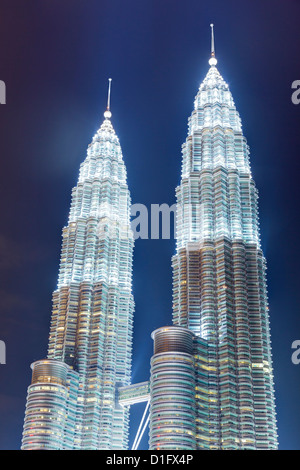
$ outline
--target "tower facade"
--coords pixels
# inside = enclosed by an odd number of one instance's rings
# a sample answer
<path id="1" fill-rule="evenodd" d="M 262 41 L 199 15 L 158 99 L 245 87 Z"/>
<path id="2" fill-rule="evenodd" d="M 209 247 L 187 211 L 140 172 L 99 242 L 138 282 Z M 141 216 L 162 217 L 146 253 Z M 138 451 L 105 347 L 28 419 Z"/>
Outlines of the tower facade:
<path id="1" fill-rule="evenodd" d="M 109 89 L 108 108 L 104 115 L 105 119 L 88 148 L 86 159 L 81 165 L 77 186 L 73 189 L 68 224 L 64 229 L 57 289 L 53 292 L 53 307 L 49 339 L 48 358 L 32 365 L 33 370 L 32 383 L 28 390 L 28 394 L 22 444 L 22 449 L 126 449 L 128 437 L 128 409 L 120 407 L 117 400 L 117 387 L 129 385 L 131 375 L 132 328 L 134 305 L 132 290 L 132 259 L 134 240 L 130 225 L 130 195 L 127 184 L 126 170 L 119 141 L 111 122 L 111 113 L 109 109 L 110 93 Z"/>
<path id="2" fill-rule="evenodd" d="M 206 416 L 196 418 L 198 439 L 198 448 L 239 449 L 276 449 L 277 442 L 269 320 L 266 280 L 266 262 L 261 248 L 258 211 L 258 193 L 251 173 L 248 146 L 242 131 L 241 121 L 228 86 L 217 69 L 212 28 L 212 51 L 209 70 L 195 97 L 194 109 L 188 121 L 188 134 L 182 149 L 182 169 L 180 185 L 176 188 L 177 206 L 177 216 L 176 253 L 173 258 L 173 324 L 190 330 L 195 336 L 207 342 L 208 380 L 211 384 Z M 200 406 L 197 413 L 204 409 Z"/>
<path id="3" fill-rule="evenodd" d="M 33 363 L 32 382 L 28 389 L 22 449 L 100 449 L 115 450 L 127 448 L 130 405 L 145 401 L 147 405 L 132 450 L 137 448 L 144 431 L 150 421 L 149 446 L 151 450 L 228 450 L 239 449 L 260 450 L 277 448 L 277 435 L 265 260 L 260 241 L 257 190 L 251 173 L 249 148 L 242 130 L 241 120 L 228 86 L 217 69 L 212 28 L 212 49 L 208 73 L 200 86 L 194 101 L 194 109 L 188 121 L 188 135 L 182 147 L 182 164 L 181 181 L 176 190 L 176 252 L 172 259 L 173 275 L 173 325 L 157 329 L 153 334 L 154 346 L 149 382 L 130 385 L 133 313 L 132 272 L 133 234 L 130 225 L 130 198 L 120 143 L 111 123 L 109 101 L 104 121 L 89 147 L 85 161 L 81 165 L 78 183 L 73 190 L 68 224 L 64 230 L 57 290 L 53 294 L 53 307 L 47 359 Z"/>
<path id="4" fill-rule="evenodd" d="M 195 389 L 196 385 L 195 368 L 195 359 L 193 353 L 193 335 L 189 329 L 174 327 L 163 327 L 153 332 L 152 337 L 154 341 L 154 354 L 151 360 L 150 394 L 151 398 L 151 414 L 149 438 L 150 450 L 196 449 L 196 412 Z"/>

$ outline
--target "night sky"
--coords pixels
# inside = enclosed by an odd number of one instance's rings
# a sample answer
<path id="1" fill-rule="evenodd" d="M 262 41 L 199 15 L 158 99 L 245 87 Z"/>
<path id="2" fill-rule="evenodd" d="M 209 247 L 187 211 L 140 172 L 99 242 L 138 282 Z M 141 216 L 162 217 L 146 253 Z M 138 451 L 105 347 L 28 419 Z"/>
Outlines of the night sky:
<path id="1" fill-rule="evenodd" d="M 268 282 L 279 439 L 280 449 L 300 449 L 300 365 L 291 363 L 292 342 L 300 338 L 300 261 L 299 246 L 300 218 L 300 105 L 292 104 L 292 82 L 300 79 L 300 0 L 209 0 L 0 0 L 0 79 L 6 83 L 7 105 L 0 105 L 0 215 L 0 340 L 5 341 L 7 350 L 6 365 L 0 365 L 0 449 L 20 449 L 27 389 L 31 379 L 30 363 L 46 357 L 51 311 L 51 297 L 57 281 L 62 227 L 67 223 L 72 187 L 76 185 L 80 163 L 85 159 L 87 147 L 102 121 L 106 103 L 108 77 L 112 77 L 112 123 L 120 139 L 133 203 L 173 205 L 181 169 L 181 146 L 187 136 L 187 123 L 199 85 L 207 73 L 210 50 L 210 23 L 215 23 L 216 51 L 219 71 L 229 85 L 242 120 L 244 133 L 250 146 L 252 171 L 260 196 L 259 202 L 262 245 L 268 264 Z M 134 286 L 135 308 L 133 363 L 133 382 L 148 380 L 152 347 L 151 332 L 158 327 L 171 323 L 172 299 L 171 260 L 176 244 L 171 240 L 137 240 L 134 253 Z M 132 442 L 144 404 L 132 409 Z M 147 436 L 140 447 L 147 449 Z"/>

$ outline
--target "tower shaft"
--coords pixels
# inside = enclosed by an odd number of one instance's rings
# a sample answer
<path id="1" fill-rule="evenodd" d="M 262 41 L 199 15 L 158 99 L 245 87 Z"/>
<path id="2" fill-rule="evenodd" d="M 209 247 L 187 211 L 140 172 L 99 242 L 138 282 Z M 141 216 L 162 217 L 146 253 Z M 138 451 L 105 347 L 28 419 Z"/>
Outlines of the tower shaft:
<path id="1" fill-rule="evenodd" d="M 213 352 L 214 364 L 211 370 L 216 384 L 213 399 L 208 406 L 210 419 L 201 431 L 209 437 L 200 443 L 198 448 L 243 449 L 273 449 L 277 447 L 277 441 L 266 279 L 266 262 L 261 249 L 258 217 L 257 190 L 251 174 L 247 142 L 243 135 L 240 118 L 227 85 L 217 70 L 215 57 L 208 72 L 195 98 L 194 109 L 189 120 L 188 135 L 182 149 L 182 172 L 181 183 L 176 190 L 177 204 L 177 249 L 172 261 L 173 269 L 173 321 L 175 325 L 187 328 L 198 337 L 207 341 L 209 351 Z M 209 432 L 211 422 L 214 422 L 214 432 Z"/>
<path id="2" fill-rule="evenodd" d="M 117 387 L 129 385 L 131 374 L 132 330 L 134 303 L 132 293 L 132 268 L 133 236 L 130 226 L 130 208 L 131 202 L 126 179 L 126 171 L 119 142 L 110 120 L 111 114 L 108 106 L 103 123 L 89 147 L 85 161 L 81 165 L 78 183 L 72 192 L 72 199 L 68 223 L 64 229 L 57 289 L 53 292 L 53 304 L 47 361 L 43 362 L 46 373 L 38 375 L 34 373 L 39 364 L 33 365 L 33 382 L 29 388 L 22 444 L 23 449 L 122 449 L 127 449 L 129 419 L 128 411 L 117 404 Z M 61 403 L 56 395 L 57 377 L 48 364 L 54 364 L 66 371 L 66 377 L 57 393 L 65 397 Z M 54 416 L 64 406 L 59 428 L 53 428 Z M 49 392 L 52 392 L 51 406 L 47 407 Z M 46 433 L 48 439 L 43 439 Z"/>

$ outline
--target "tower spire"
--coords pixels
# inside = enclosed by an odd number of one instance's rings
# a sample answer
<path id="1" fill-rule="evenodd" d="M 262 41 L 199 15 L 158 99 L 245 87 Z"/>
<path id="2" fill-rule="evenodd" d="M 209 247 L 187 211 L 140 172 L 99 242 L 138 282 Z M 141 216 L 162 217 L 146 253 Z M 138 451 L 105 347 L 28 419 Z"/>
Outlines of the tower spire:
<path id="1" fill-rule="evenodd" d="M 217 64 L 217 59 L 215 57 L 215 49 L 214 32 L 214 24 L 210 24 L 211 30 L 211 58 L 209 60 L 209 65 L 214 66 Z"/>
<path id="2" fill-rule="evenodd" d="M 107 104 L 107 108 L 105 112 L 104 111 L 104 116 L 106 119 L 110 119 L 112 114 L 111 115 L 110 107 L 110 103 L 111 87 L 111 83 L 112 79 L 110 77 L 109 80 L 108 93 Z"/>

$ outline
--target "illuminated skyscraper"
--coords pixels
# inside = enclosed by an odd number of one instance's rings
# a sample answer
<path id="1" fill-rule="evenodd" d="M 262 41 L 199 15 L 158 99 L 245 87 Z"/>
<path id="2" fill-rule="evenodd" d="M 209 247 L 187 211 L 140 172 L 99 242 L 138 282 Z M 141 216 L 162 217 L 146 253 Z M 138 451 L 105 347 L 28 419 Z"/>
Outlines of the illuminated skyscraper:
<path id="1" fill-rule="evenodd" d="M 86 159 L 81 165 L 78 183 L 73 190 L 68 224 L 63 230 L 63 239 L 57 289 L 53 295 L 53 307 L 47 359 L 33 363 L 32 381 L 28 393 L 22 445 L 22 449 L 126 449 L 128 437 L 128 409 L 118 406 L 117 387 L 130 384 L 131 371 L 132 329 L 134 303 L 132 293 L 132 257 L 134 240 L 130 225 L 130 197 L 120 143 L 111 123 L 110 100 L 110 87 L 104 121 L 88 147 Z"/>
<path id="2" fill-rule="evenodd" d="M 188 123 L 188 135 L 182 149 L 182 172 L 180 184 L 176 190 L 176 252 L 173 258 L 173 325 L 159 328 L 152 333 L 154 347 L 149 382 L 121 388 L 120 404 L 127 406 L 141 400 L 147 403 L 133 448 L 136 449 L 149 420 L 149 450 L 239 450 L 277 449 L 277 436 L 266 280 L 266 265 L 260 242 L 258 215 L 257 190 L 251 174 L 249 159 L 249 149 L 242 131 L 241 121 L 228 86 L 217 69 L 212 25 L 212 47 L 209 70 L 195 97 L 194 108 Z M 145 418 L 149 407 L 149 418 Z"/>
<path id="3" fill-rule="evenodd" d="M 207 342 L 207 359 L 201 370 L 208 372 L 207 380 L 196 386 L 196 431 L 198 448 L 243 449 L 273 449 L 277 447 L 277 437 L 275 411 L 266 278 L 266 262 L 261 249 L 258 214 L 258 195 L 250 169 L 248 145 L 242 131 L 241 121 L 228 86 L 218 71 L 214 45 L 213 24 L 212 29 L 212 47 L 209 70 L 195 97 L 194 108 L 188 122 L 188 135 L 182 149 L 182 166 L 181 183 L 176 190 L 177 204 L 177 247 L 173 262 L 173 323 L 190 330 L 195 336 Z M 200 397 L 206 391 L 206 409 L 205 413 Z"/>
<path id="4" fill-rule="evenodd" d="M 58 286 L 53 296 L 53 309 L 48 358 L 33 364 L 32 383 L 29 387 L 22 447 L 26 449 L 121 449 L 127 447 L 129 405 L 146 401 L 146 407 L 132 449 L 137 449 L 146 427 L 150 423 L 149 450 L 277 449 L 277 435 L 266 277 L 266 264 L 260 243 L 257 190 L 251 174 L 248 145 L 242 131 L 241 121 L 228 86 L 217 69 L 212 26 L 212 46 L 209 70 L 195 97 L 194 108 L 188 122 L 188 134 L 182 149 L 182 171 L 180 184 L 176 190 L 176 252 L 173 258 L 173 324 L 153 331 L 154 347 L 149 382 L 130 385 L 133 302 L 131 287 L 133 238 L 130 226 L 130 199 L 119 141 L 111 125 L 109 105 L 103 123 L 88 149 L 88 155 L 81 167 L 78 184 L 74 189 L 68 226 L 63 230 L 63 242 Z"/>

